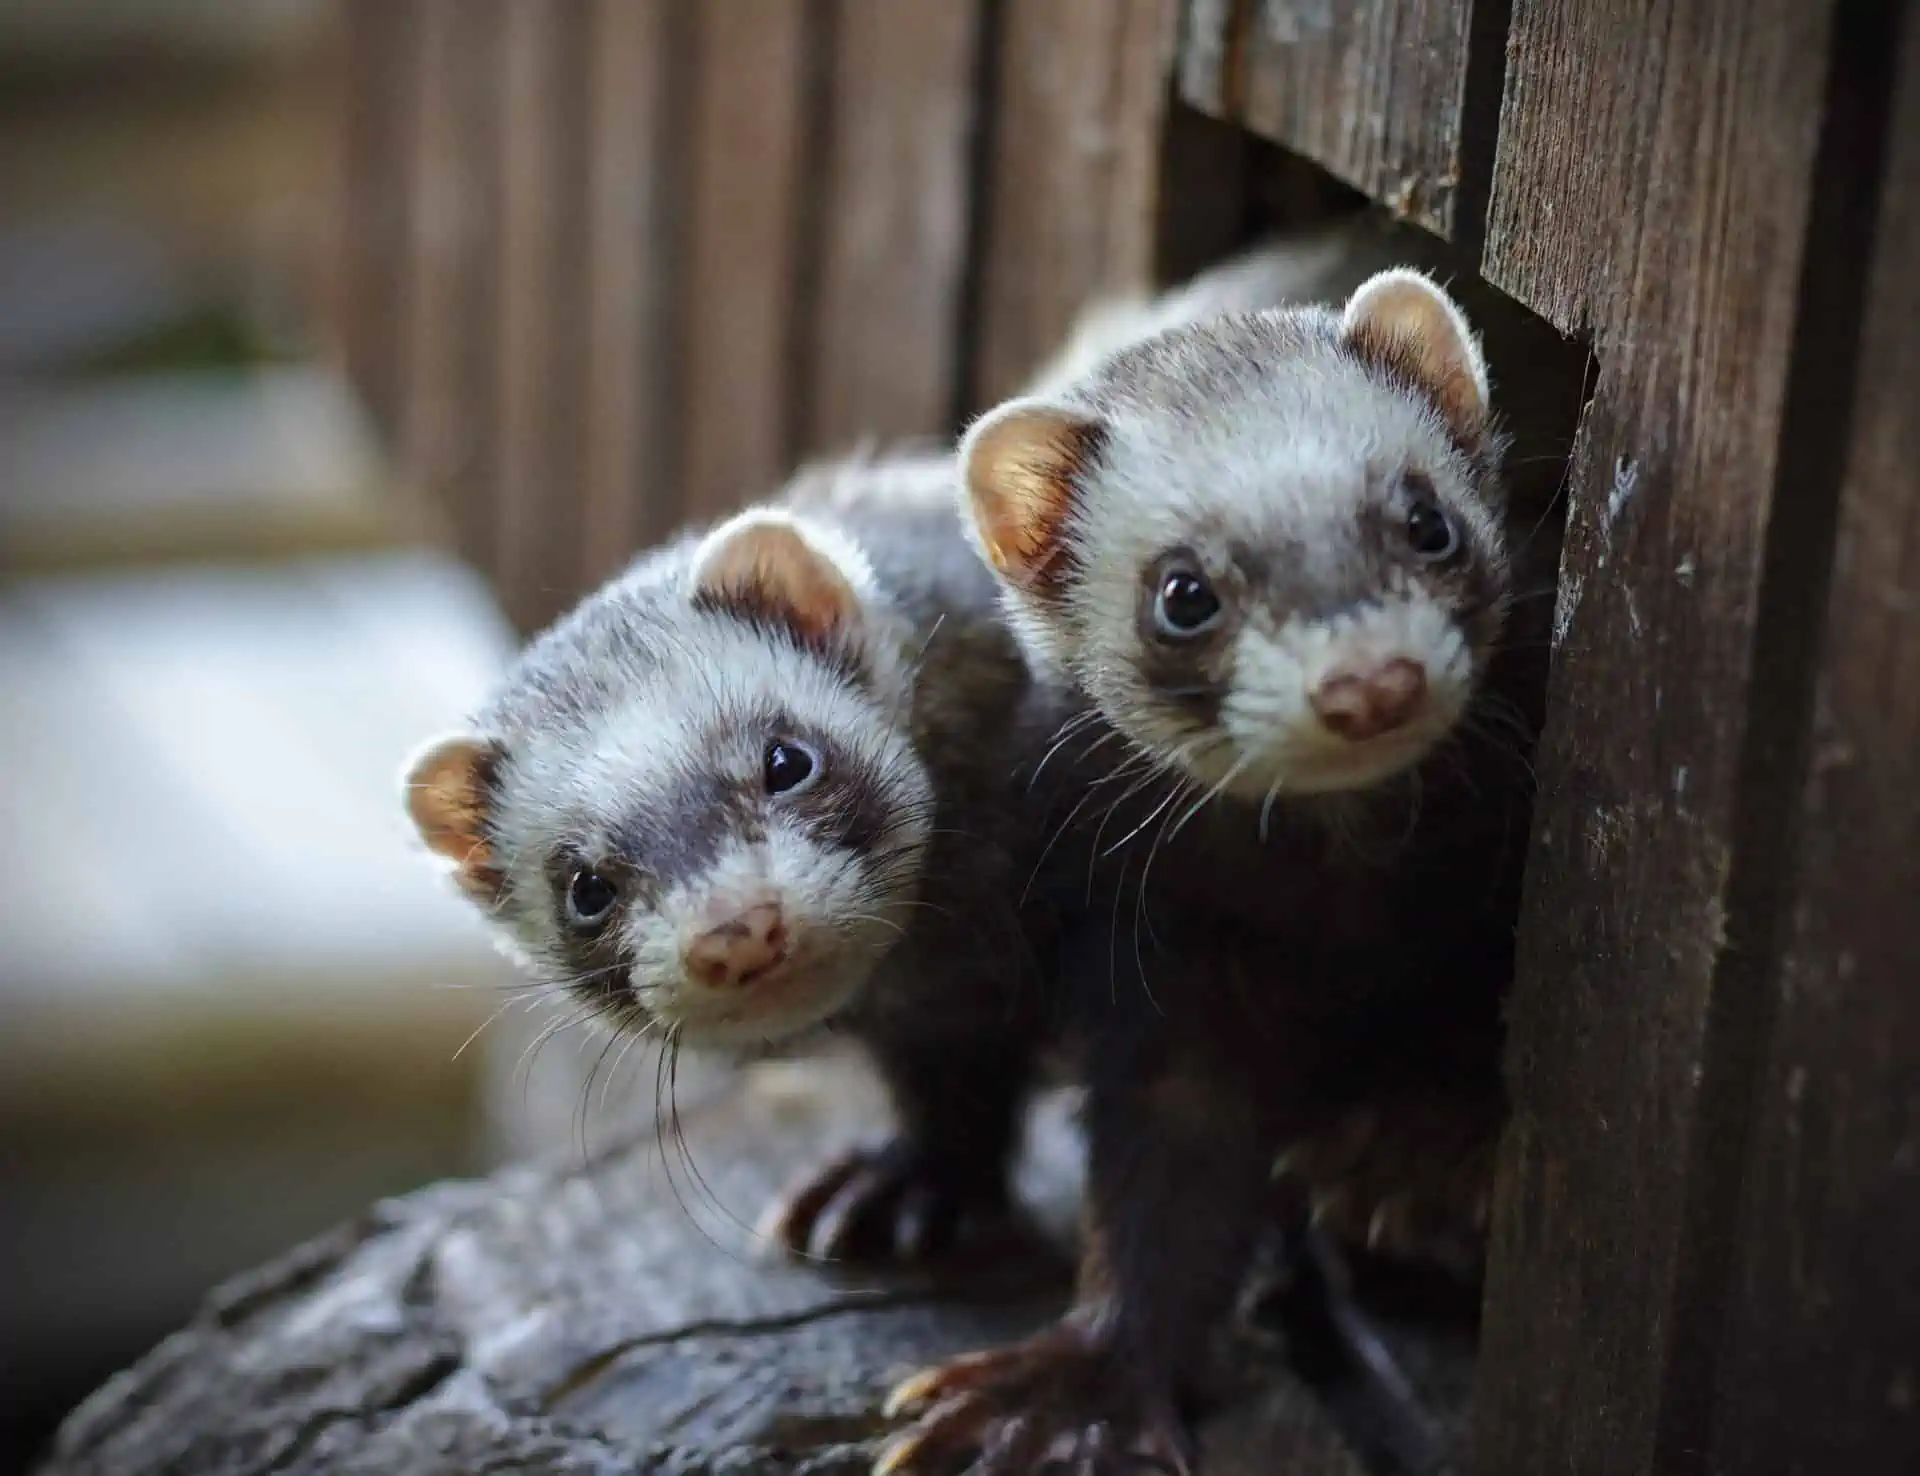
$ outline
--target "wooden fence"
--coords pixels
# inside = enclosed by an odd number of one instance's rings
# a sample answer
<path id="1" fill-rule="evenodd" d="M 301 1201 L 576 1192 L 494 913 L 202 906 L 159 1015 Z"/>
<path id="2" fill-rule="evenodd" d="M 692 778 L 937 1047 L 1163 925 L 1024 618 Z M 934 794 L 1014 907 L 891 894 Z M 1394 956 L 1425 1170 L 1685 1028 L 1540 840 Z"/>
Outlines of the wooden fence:
<path id="1" fill-rule="evenodd" d="M 1503 1157 L 1477 1398 L 1477 1464 L 1489 1475 L 1920 1471 L 1920 413 L 1920 21 L 1886 0 L 482 0 L 360 0 L 348 8 L 357 90 L 349 178 L 346 344 L 355 376 L 418 482 L 447 496 L 463 549 L 493 574 L 515 618 L 534 624 L 671 524 L 768 490 L 797 457 L 872 436 L 944 431 L 1015 382 L 1091 290 L 1182 273 L 1285 210 L 1263 151 L 1275 144 L 1450 240 L 1491 285 L 1590 347 L 1596 366 L 1571 463 L 1551 689 L 1511 1027 L 1516 1120 Z"/>
<path id="2" fill-rule="evenodd" d="M 515 619 L 535 624 L 683 518 L 712 513 L 770 489 L 800 455 L 844 449 L 864 437 L 939 434 L 1014 382 L 1052 344 L 1087 291 L 1148 278 L 1172 14 L 1160 0 L 357 0 L 346 12 L 354 87 L 344 259 L 346 345 L 354 375 L 414 480 L 448 499 L 462 550 L 493 574 Z"/>

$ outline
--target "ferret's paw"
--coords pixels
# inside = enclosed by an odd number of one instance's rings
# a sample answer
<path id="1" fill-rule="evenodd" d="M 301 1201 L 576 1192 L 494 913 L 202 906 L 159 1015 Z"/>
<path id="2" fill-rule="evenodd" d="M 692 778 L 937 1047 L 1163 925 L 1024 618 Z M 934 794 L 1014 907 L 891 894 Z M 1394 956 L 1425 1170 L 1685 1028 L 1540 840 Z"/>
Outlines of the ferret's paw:
<path id="1" fill-rule="evenodd" d="M 1122 1373 L 1123 1364 L 1100 1338 L 1067 1320 L 1008 1348 L 963 1356 L 913 1376 L 893 1389 L 886 1406 L 887 1417 L 914 1416 L 907 1428 L 887 1444 L 873 1466 L 874 1476 L 963 1471 L 969 1476 L 1025 1476 L 1028 1472 L 1055 1471 L 1071 1476 L 1112 1476 L 1156 1470 L 1168 1476 L 1192 1476 L 1197 1454 L 1192 1436 L 1169 1395 L 1143 1389 Z"/>
<path id="2" fill-rule="evenodd" d="M 1477 1265 L 1483 1253 L 1500 1117 L 1473 1104 L 1420 1100 L 1368 1106 L 1291 1145 L 1274 1166 L 1275 1177 L 1305 1196 L 1314 1224 L 1341 1243 L 1390 1257 L 1436 1260 L 1462 1271 Z"/>
<path id="3" fill-rule="evenodd" d="M 771 1205 L 760 1226 L 763 1235 L 797 1258 L 846 1263 L 911 1262 L 934 1256 L 950 1247 L 965 1222 L 1004 1215 L 1007 1205 L 1004 1183 L 955 1172 L 936 1155 L 905 1139 L 895 1139 L 878 1148 L 858 1149 L 834 1158 L 800 1180 Z"/>

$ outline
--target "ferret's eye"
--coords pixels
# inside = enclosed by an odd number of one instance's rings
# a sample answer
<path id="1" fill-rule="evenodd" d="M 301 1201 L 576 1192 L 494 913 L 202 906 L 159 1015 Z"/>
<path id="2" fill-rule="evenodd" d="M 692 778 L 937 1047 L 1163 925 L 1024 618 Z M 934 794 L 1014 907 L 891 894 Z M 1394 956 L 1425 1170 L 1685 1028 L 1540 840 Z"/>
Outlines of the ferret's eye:
<path id="1" fill-rule="evenodd" d="M 1195 636 L 1210 628 L 1220 617 L 1221 602 L 1204 576 L 1195 570 L 1182 567 L 1169 570 L 1163 576 L 1156 595 L 1155 622 L 1161 633 L 1177 639 Z"/>
<path id="2" fill-rule="evenodd" d="M 1442 508 L 1429 497 L 1414 495 L 1408 505 L 1405 528 L 1409 545 L 1417 556 L 1425 561 L 1436 562 L 1452 556 L 1459 548 L 1459 535 L 1453 522 Z"/>
<path id="3" fill-rule="evenodd" d="M 763 759 L 763 772 L 766 789 L 771 796 L 793 791 L 807 781 L 815 771 L 815 762 L 811 754 L 798 744 L 785 740 L 773 740 L 766 746 Z"/>
<path id="4" fill-rule="evenodd" d="M 604 921 L 618 901 L 619 891 L 615 882 L 590 867 L 574 872 L 570 880 L 567 893 L 567 910 L 570 923 L 580 927 L 592 927 Z"/>

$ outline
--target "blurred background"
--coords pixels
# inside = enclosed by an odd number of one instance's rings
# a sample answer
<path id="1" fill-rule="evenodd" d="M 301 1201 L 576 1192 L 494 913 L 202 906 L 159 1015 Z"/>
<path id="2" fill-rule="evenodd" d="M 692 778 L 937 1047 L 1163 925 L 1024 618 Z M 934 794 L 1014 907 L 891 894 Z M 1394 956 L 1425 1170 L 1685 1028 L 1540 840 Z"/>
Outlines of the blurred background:
<path id="1" fill-rule="evenodd" d="M 315 3 L 13 3 L 0 5 L 0 904 L 0 1398 L 5 1404 L 0 1464 L 15 1468 L 71 1401 L 189 1315 L 205 1287 L 393 1191 L 479 1166 L 496 1153 L 480 1055 L 454 1051 L 497 1003 L 506 974 L 474 923 L 404 842 L 394 784 L 407 748 L 473 704 L 513 640 L 485 581 L 449 553 L 425 504 L 410 495 L 341 367 L 334 293 L 346 80 L 341 16 Z"/>
<path id="2" fill-rule="evenodd" d="M 582 1090 L 599 1045 L 561 1036 L 526 1059 L 546 1020 L 512 1009 L 514 976 L 410 839 L 396 797 L 407 753 L 474 707 L 519 640 L 668 529 L 770 491 L 798 460 L 885 438 L 944 434 L 1021 380 L 1091 294 L 1183 273 L 1300 202 L 1246 161 L 1247 134 L 1166 108 L 1169 0 L 0 0 L 0 1267 L 0 1468 L 16 1468 L 72 1402 L 190 1315 L 207 1287 L 392 1193 L 524 1153 L 581 1153 L 652 1084 L 636 1062 L 605 1098 Z M 1231 183 L 1182 216 L 1178 242 L 1148 239 L 1162 170 Z"/>

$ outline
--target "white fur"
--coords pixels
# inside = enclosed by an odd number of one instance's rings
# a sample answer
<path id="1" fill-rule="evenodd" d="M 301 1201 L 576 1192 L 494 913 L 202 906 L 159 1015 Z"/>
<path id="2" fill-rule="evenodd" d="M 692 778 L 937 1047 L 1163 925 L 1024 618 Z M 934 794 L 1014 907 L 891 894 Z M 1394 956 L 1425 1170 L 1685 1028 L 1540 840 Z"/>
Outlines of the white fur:
<path id="1" fill-rule="evenodd" d="M 1453 728 L 1469 702 L 1477 672 L 1458 626 L 1411 570 L 1371 571 L 1361 518 L 1385 515 L 1408 467 L 1428 474 L 1440 501 L 1481 549 L 1502 549 L 1500 511 L 1480 496 L 1435 407 L 1373 376 L 1336 340 L 1337 320 L 1320 309 L 1303 309 L 1299 320 L 1316 331 L 1264 336 L 1228 323 L 1163 339 L 1151 351 L 1170 367 L 1177 408 L 1153 394 L 1065 391 L 1052 405 L 1067 414 L 1100 416 L 1107 434 L 1100 466 L 1082 480 L 1068 530 L 1079 575 L 1058 595 L 1032 593 L 1001 580 L 1010 622 L 1036 667 L 1081 687 L 1114 724 L 1149 751 L 1207 782 L 1251 796 L 1367 787 L 1416 762 Z M 1233 638 L 1231 688 L 1217 729 L 1199 732 L 1191 718 L 1144 687 L 1135 662 L 1142 574 L 1165 550 L 1192 547 L 1216 582 L 1233 569 L 1236 545 L 1266 551 L 1276 571 L 1268 589 L 1236 591 L 1247 617 Z M 1431 697 L 1423 717 L 1399 733 L 1356 744 L 1338 739 L 1315 721 L 1306 694 L 1328 669 L 1405 654 L 1426 667 Z M 988 414 L 962 440 L 962 461 L 1003 413 L 1048 402 L 1028 399 Z M 1464 320 L 1446 303 L 1482 383 L 1485 369 Z M 1402 272 L 1373 279 L 1377 290 L 1415 280 L 1437 294 L 1425 278 Z M 1249 354 L 1252 343 L 1285 345 L 1277 358 Z M 1310 613 L 1328 607 L 1346 610 L 1331 620 Z M 964 519 L 978 549 L 983 542 L 971 516 Z M 1288 610 L 1288 593 L 1308 612 Z M 1281 619 L 1266 614 L 1277 598 Z"/>
<path id="2" fill-rule="evenodd" d="M 863 603 L 878 598 L 879 592 L 870 562 L 858 543 L 828 522 L 799 515 L 785 506 L 757 506 L 742 511 L 713 528 L 700 543 L 693 555 L 691 577 L 697 587 L 704 579 L 709 563 L 741 533 L 757 527 L 779 526 L 790 530 L 816 555 L 839 572 Z"/>
<path id="3" fill-rule="evenodd" d="M 875 508 L 918 510 L 950 505 L 954 487 L 954 463 L 950 445 L 943 441 L 927 449 L 892 450 L 884 456 L 884 477 L 875 473 L 881 464 L 871 450 L 804 466 L 789 480 L 783 495 L 787 506 L 803 515 L 856 513 Z"/>
<path id="4" fill-rule="evenodd" d="M 1384 314 L 1390 322 L 1395 315 L 1395 300 L 1405 294 L 1413 294 L 1438 314 L 1450 330 L 1451 342 L 1435 346 L 1449 357 L 1457 357 L 1469 371 L 1483 408 L 1490 400 L 1490 383 L 1481 345 L 1468 320 L 1448 295 L 1427 274 L 1411 268 L 1399 267 L 1379 272 L 1362 284 L 1349 298 L 1342 315 L 1342 335 L 1351 336 L 1367 318 Z"/>
<path id="5" fill-rule="evenodd" d="M 761 714 L 776 705 L 802 726 L 833 733 L 852 761 L 883 778 L 893 805 L 918 817 L 931 806 L 931 783 L 906 734 L 910 673 L 901 659 L 879 698 L 850 686 L 828 665 L 726 613 L 689 607 L 671 625 L 675 648 L 619 677 L 621 699 L 571 722 L 538 727 L 511 742 L 493 818 L 498 862 L 510 880 L 510 902 L 497 921 L 539 974 L 567 983 L 546 857 L 563 841 L 590 858 L 616 849 L 611 827 L 658 808 L 691 776 L 714 775 L 757 782 L 768 734 Z M 766 797 L 758 813 L 763 839 L 733 836 L 704 875 L 672 889 L 651 908 L 627 903 L 620 924 L 636 958 L 630 981 L 636 1000 L 679 1030 L 689 1044 L 723 1045 L 777 1037 L 814 1024 L 843 1005 L 902 930 L 918 885 L 919 858 L 929 836 L 925 820 L 902 818 L 878 850 L 861 857 L 813 839 L 783 797 Z M 790 967 L 722 1001 L 690 979 L 683 965 L 683 948 L 715 910 L 750 894 L 780 903 L 799 949 Z M 867 563 L 813 525 L 794 520 L 816 548 L 831 548 L 836 565 L 872 585 Z M 867 635 L 885 652 L 904 645 L 895 622 L 882 607 L 868 612 Z"/>
<path id="6" fill-rule="evenodd" d="M 1452 729 L 1471 699 L 1473 675 L 1471 654 L 1451 618 L 1430 599 L 1408 592 L 1328 621 L 1288 620 L 1276 631 L 1257 619 L 1241 631 L 1236 644 L 1233 686 L 1221 713 L 1221 727 L 1233 744 L 1226 753 L 1211 755 L 1206 768 L 1218 783 L 1234 765 L 1243 765 L 1225 789 L 1254 798 L 1274 788 L 1293 793 L 1320 793 L 1369 787 L 1415 762 Z M 1420 716 L 1405 728 L 1356 744 L 1332 734 L 1317 720 L 1310 695 L 1325 678 L 1339 670 L 1363 670 L 1396 658 L 1414 659 L 1426 672 L 1429 695 Z"/>
<path id="7" fill-rule="evenodd" d="M 1136 291 L 1118 293 L 1089 302 L 1075 317 L 1064 346 L 1028 381 L 1024 394 L 1043 397 L 1063 392 L 1113 354 L 1146 339 L 1178 327 L 1231 312 L 1249 312 L 1311 299 L 1315 291 L 1345 263 L 1353 250 L 1347 226 L 1292 234 L 1239 254 L 1158 295 Z"/>
<path id="8" fill-rule="evenodd" d="M 904 892 L 872 900 L 860 864 L 814 843 L 799 825 L 775 824 L 760 844 L 736 844 L 694 885 L 675 889 L 655 911 L 630 913 L 627 932 L 637 961 L 633 979 L 636 995 L 652 1016 L 676 1022 L 686 1043 L 698 1047 L 729 1047 L 773 1041 L 801 1032 L 845 1007 L 903 927 L 910 900 Z M 744 988 L 712 989 L 688 975 L 683 965 L 686 950 L 719 913 L 742 911 L 761 902 L 778 904 L 786 919 L 793 951 L 788 963 Z"/>

